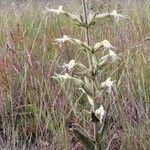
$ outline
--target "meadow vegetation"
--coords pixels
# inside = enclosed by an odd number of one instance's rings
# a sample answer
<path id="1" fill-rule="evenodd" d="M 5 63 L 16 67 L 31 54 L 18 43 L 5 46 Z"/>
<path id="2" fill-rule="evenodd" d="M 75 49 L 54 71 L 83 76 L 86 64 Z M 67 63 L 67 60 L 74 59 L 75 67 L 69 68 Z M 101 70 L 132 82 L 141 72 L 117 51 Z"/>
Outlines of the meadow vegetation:
<path id="1" fill-rule="evenodd" d="M 0 2 L 0 149 L 17 150 L 24 149 L 57 150 L 82 150 L 84 145 L 76 138 L 71 129 L 73 125 L 79 124 L 83 128 L 91 135 L 93 135 L 93 129 L 90 117 L 85 110 L 90 110 L 90 105 L 85 95 L 70 82 L 59 84 L 53 77 L 58 73 L 63 73 L 62 68 L 63 64 L 68 64 L 70 60 L 74 59 L 80 61 L 86 66 L 88 64 L 85 53 L 75 45 L 68 43 L 64 43 L 61 47 L 55 43 L 55 38 L 62 38 L 65 34 L 85 42 L 85 34 L 83 29 L 77 26 L 64 15 L 56 15 L 49 13 L 45 13 L 45 6 L 52 8 L 57 8 L 62 4 L 65 10 L 74 14 L 82 14 L 82 4 L 80 0 L 69 0 L 67 1 L 52 1 L 48 3 L 47 1 L 40 2 L 28 1 L 20 2 L 4 1 Z M 107 129 L 104 134 L 103 139 L 103 145 L 104 149 L 111 150 L 127 149 L 128 150 L 149 150 L 150 144 L 150 48 L 150 0 L 134 0 L 98 1 L 94 0 L 91 4 L 88 0 L 88 10 L 92 10 L 98 13 L 112 12 L 115 8 L 119 13 L 126 15 L 126 19 L 116 22 L 114 18 L 109 17 L 102 20 L 98 20 L 95 25 L 91 27 L 89 31 L 90 35 L 89 38 L 92 45 L 103 40 L 107 39 L 112 45 L 116 47 L 115 52 L 119 58 L 115 63 L 111 61 L 101 69 L 100 83 L 110 77 L 115 81 L 115 92 L 113 96 L 104 91 L 98 103 L 104 105 L 105 111 L 109 102 L 110 106 L 107 116 Z M 106 53 L 99 51 L 97 55 L 101 58 Z M 76 74 L 76 68 L 71 74 Z"/>

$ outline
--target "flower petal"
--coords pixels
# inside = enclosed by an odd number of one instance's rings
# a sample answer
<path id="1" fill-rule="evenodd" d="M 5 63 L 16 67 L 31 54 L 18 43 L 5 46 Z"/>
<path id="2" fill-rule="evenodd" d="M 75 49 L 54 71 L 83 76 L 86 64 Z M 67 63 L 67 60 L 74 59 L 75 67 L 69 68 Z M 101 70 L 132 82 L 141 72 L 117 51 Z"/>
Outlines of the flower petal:
<path id="1" fill-rule="evenodd" d="M 117 60 L 118 58 L 117 54 L 113 51 L 110 49 L 109 52 L 109 54 L 113 61 Z"/>
<path id="2" fill-rule="evenodd" d="M 100 123 L 102 123 L 102 120 L 105 113 L 104 107 L 101 105 L 100 106 L 95 112 L 96 115 L 100 117 Z"/>

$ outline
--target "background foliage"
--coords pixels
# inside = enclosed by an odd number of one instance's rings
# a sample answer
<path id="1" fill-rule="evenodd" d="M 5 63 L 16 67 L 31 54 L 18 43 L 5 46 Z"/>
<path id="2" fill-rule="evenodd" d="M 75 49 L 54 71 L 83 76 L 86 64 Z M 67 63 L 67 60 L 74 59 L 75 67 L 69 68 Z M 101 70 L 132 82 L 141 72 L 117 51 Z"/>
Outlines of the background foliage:
<path id="1" fill-rule="evenodd" d="M 64 34 L 70 35 L 77 38 L 84 39 L 84 32 L 63 16 L 57 17 L 53 15 L 43 15 L 44 8 L 47 4 L 47 1 L 38 2 L 30 1 L 1 1 L 0 4 L 0 92 L 0 149 L 55 149 L 83 149 L 81 145 L 68 129 L 74 123 L 78 122 L 85 128 L 92 132 L 91 127 L 87 126 L 89 118 L 85 115 L 81 115 L 81 111 L 87 106 L 86 99 L 83 95 L 79 101 L 79 92 L 74 93 L 69 86 L 64 87 L 59 87 L 55 81 L 51 79 L 55 72 L 60 71 L 58 66 L 71 60 L 72 58 L 77 57 L 86 64 L 84 58 L 84 54 L 67 43 L 61 49 L 52 43 L 55 37 L 60 37 Z M 105 107 L 108 101 L 112 102 L 111 109 L 109 116 L 109 129 L 104 139 L 105 145 L 108 149 L 144 149 L 148 150 L 150 145 L 149 139 L 150 139 L 150 87 L 150 52 L 149 48 L 150 44 L 149 38 L 150 28 L 150 0 L 109 1 L 102 1 L 95 0 L 88 6 L 98 12 L 106 12 L 115 9 L 128 16 L 128 19 L 122 22 L 115 23 L 109 18 L 98 22 L 90 32 L 92 33 L 90 39 L 94 43 L 102 40 L 107 39 L 116 47 L 120 58 L 118 64 L 109 64 L 102 73 L 102 77 L 104 80 L 111 74 L 110 70 L 113 69 L 113 77 L 116 81 L 117 88 L 117 92 L 114 99 L 106 94 L 103 98 Z M 61 3 L 69 11 L 76 13 L 82 13 L 82 9 L 79 1 L 69 0 L 71 1 L 49 1 L 49 7 L 58 7 Z M 115 110 L 114 103 L 118 105 L 119 109 Z"/>

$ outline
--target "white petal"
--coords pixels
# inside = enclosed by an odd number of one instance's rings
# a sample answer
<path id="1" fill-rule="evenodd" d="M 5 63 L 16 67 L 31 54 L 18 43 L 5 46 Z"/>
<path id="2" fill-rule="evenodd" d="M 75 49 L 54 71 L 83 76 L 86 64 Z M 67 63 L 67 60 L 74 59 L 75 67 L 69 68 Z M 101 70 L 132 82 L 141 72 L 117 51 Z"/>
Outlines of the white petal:
<path id="1" fill-rule="evenodd" d="M 94 50 L 98 50 L 99 48 L 103 46 L 105 49 L 116 48 L 112 46 L 109 41 L 105 39 L 106 40 L 104 40 L 101 42 L 96 43 L 94 46 Z"/>
<path id="2" fill-rule="evenodd" d="M 124 19 L 126 17 L 121 14 L 118 14 L 116 10 L 112 10 L 114 11 L 109 15 L 111 15 L 117 19 L 117 21 L 120 19 Z"/>
<path id="3" fill-rule="evenodd" d="M 63 35 L 63 38 L 59 38 L 55 39 L 56 44 L 59 44 L 61 47 L 62 43 L 63 43 L 70 40 L 70 39 L 67 35 Z"/>
<path id="4" fill-rule="evenodd" d="M 63 6 L 61 4 L 58 9 L 61 13 L 62 12 L 65 10 L 63 10 Z"/>
<path id="5" fill-rule="evenodd" d="M 108 87 L 109 88 L 113 86 L 114 81 L 113 80 L 112 82 L 110 77 L 105 80 L 107 81 L 102 82 L 101 85 L 103 87 Z"/>
<path id="6" fill-rule="evenodd" d="M 48 12 L 52 12 L 56 13 L 57 11 L 57 9 L 51 9 L 47 7 L 45 7 L 46 11 Z"/>
<path id="7" fill-rule="evenodd" d="M 109 52 L 109 54 L 113 61 L 117 60 L 118 58 L 117 54 L 113 51 L 110 49 Z"/>
<path id="8" fill-rule="evenodd" d="M 63 35 L 64 42 L 65 41 L 71 40 L 70 39 L 67 35 Z"/>
<path id="9" fill-rule="evenodd" d="M 69 70 L 70 70 L 76 65 L 75 60 L 69 60 L 71 61 L 67 64 L 65 64 L 61 67 L 66 68 Z"/>
<path id="10" fill-rule="evenodd" d="M 57 14 L 64 13 L 66 12 L 63 10 L 63 6 L 59 6 L 59 8 L 57 9 L 52 9 L 54 8 L 51 9 L 47 7 L 44 8 L 48 11 L 46 12 L 52 12 Z"/>
<path id="11" fill-rule="evenodd" d="M 104 40 L 102 41 L 104 48 L 108 49 L 113 48 L 114 48 L 110 43 L 108 40 Z"/>
<path id="12" fill-rule="evenodd" d="M 71 69 L 75 66 L 76 62 L 75 64 L 75 60 L 71 60 L 68 65 L 68 69 L 70 70 Z"/>
<path id="13" fill-rule="evenodd" d="M 68 73 L 64 73 L 66 74 L 62 77 L 65 79 L 71 78 L 70 77 Z"/>
<path id="14" fill-rule="evenodd" d="M 102 120 L 105 113 L 104 107 L 101 105 L 100 108 L 95 111 L 95 114 L 100 116 L 100 123 L 102 123 Z"/>
<path id="15" fill-rule="evenodd" d="M 96 51 L 101 47 L 103 46 L 103 42 L 99 42 L 94 45 L 94 50 Z"/>

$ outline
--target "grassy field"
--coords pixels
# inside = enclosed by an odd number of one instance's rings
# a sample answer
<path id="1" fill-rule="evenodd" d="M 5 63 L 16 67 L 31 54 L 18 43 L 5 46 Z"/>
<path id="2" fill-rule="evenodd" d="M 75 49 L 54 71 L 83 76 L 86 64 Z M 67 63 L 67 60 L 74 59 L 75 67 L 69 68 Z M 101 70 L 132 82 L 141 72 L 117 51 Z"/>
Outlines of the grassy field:
<path id="1" fill-rule="evenodd" d="M 76 138 L 69 129 L 74 124 L 79 124 L 92 134 L 92 129 L 89 118 L 86 114 L 80 113 L 86 108 L 90 108 L 86 98 L 70 83 L 66 85 L 61 85 L 51 78 L 56 73 L 61 73 L 61 64 L 68 63 L 72 58 L 77 58 L 85 64 L 87 63 L 85 56 L 80 49 L 67 43 L 60 47 L 54 44 L 54 39 L 59 38 L 66 34 L 79 39 L 84 40 L 84 33 L 82 29 L 74 25 L 72 21 L 61 15 L 57 17 L 51 13 L 45 14 L 45 7 L 48 3 L 47 1 L 39 2 L 30 1 L 18 2 L 4 1 L 0 3 L 0 98 L 0 150 L 33 150 L 83 150 L 82 144 Z M 90 41 L 93 43 L 107 39 L 117 48 L 116 52 L 119 56 L 119 60 L 113 64 L 109 63 L 101 72 L 101 81 L 110 76 L 116 81 L 116 92 L 114 97 L 109 96 L 106 92 L 102 97 L 100 102 L 106 107 L 108 102 L 111 102 L 108 121 L 108 128 L 104 137 L 104 149 L 111 150 L 149 150 L 150 144 L 150 48 L 150 0 L 135 0 L 121 1 L 117 0 L 114 2 L 108 1 L 104 4 L 95 1 L 91 6 L 95 11 L 100 13 L 110 11 L 115 9 L 128 17 L 120 22 L 116 22 L 110 18 L 98 21 L 95 26 L 90 29 Z M 82 6 L 80 0 L 49 2 L 49 8 L 58 8 L 59 5 L 63 4 L 66 11 L 77 14 L 82 14 Z M 101 56 L 101 52 L 97 55 Z"/>

